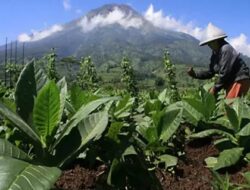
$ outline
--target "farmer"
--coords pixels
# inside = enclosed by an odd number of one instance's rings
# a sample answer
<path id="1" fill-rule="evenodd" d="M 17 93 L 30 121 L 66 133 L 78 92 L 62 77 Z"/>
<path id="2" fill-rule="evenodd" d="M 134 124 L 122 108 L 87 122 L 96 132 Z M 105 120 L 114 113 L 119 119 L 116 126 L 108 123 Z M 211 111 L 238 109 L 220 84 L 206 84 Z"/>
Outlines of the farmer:
<path id="1" fill-rule="evenodd" d="M 196 79 L 210 79 L 216 74 L 218 74 L 218 79 L 214 86 L 210 89 L 210 93 L 216 96 L 218 92 L 222 89 L 226 89 L 226 98 L 234 98 L 246 95 L 247 92 L 250 86 L 250 78 L 249 69 L 245 63 L 240 56 L 240 55 L 225 39 L 227 36 L 223 31 L 214 26 L 210 23 L 207 29 L 207 36 L 205 40 L 200 42 L 200 46 L 208 45 L 211 50 L 212 50 L 212 54 L 210 60 L 209 69 L 205 71 L 195 72 L 192 67 L 188 69 L 188 75 Z"/>

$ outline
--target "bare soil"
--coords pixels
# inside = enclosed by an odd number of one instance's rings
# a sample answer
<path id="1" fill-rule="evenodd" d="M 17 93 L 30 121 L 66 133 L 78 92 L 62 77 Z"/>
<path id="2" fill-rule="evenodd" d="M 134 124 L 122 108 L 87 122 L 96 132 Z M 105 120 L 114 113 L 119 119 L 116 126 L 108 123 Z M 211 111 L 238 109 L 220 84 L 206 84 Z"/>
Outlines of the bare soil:
<path id="1" fill-rule="evenodd" d="M 218 155 L 218 151 L 212 144 L 210 139 L 198 139 L 185 144 L 185 159 L 179 161 L 174 174 L 162 170 L 158 168 L 156 171 L 156 174 L 164 190 L 210 190 L 212 189 L 211 185 L 212 175 L 209 169 L 205 167 L 204 159 L 210 156 L 214 156 Z M 95 168 L 89 169 L 78 163 L 74 163 L 69 169 L 65 170 L 56 184 L 56 188 L 62 190 L 110 190 L 111 188 L 106 185 L 107 173 L 107 169 L 105 165 L 101 165 Z M 237 166 L 228 169 L 224 171 L 220 171 L 221 174 L 229 173 L 232 182 L 240 184 L 245 182 L 243 177 L 241 173 L 246 171 L 250 171 L 250 166 L 245 164 L 237 164 Z"/>

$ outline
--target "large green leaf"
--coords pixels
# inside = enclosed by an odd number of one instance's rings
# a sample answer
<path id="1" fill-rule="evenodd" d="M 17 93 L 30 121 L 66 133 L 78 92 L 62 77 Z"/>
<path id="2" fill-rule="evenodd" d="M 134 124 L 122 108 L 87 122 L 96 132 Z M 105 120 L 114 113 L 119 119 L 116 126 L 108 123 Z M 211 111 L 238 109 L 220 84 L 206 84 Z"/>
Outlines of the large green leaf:
<path id="1" fill-rule="evenodd" d="M 231 134 L 225 131 L 218 129 L 207 129 L 209 130 L 200 131 L 202 132 L 195 133 L 189 136 L 191 138 L 203 138 L 208 137 L 212 135 L 219 134 L 217 135 L 221 135 L 230 139 L 232 142 L 237 143 L 237 139 Z"/>
<path id="2" fill-rule="evenodd" d="M 199 112 L 200 113 L 203 118 L 204 116 L 204 112 L 205 106 L 204 106 L 202 101 L 198 99 L 190 98 L 184 98 L 184 101 L 188 103 L 192 108 L 196 110 L 196 112 Z"/>
<path id="3" fill-rule="evenodd" d="M 184 108 L 183 113 L 184 117 L 186 118 L 188 122 L 194 124 L 192 125 L 197 125 L 197 124 L 201 119 L 202 121 L 202 114 L 199 112 L 191 105 L 188 102 L 184 101 L 183 102 L 183 110 Z"/>
<path id="4" fill-rule="evenodd" d="M 47 137 L 49 137 L 54 134 L 57 125 L 59 121 L 60 103 L 60 98 L 59 91 L 54 81 L 50 81 L 42 88 L 37 97 L 35 103 L 33 115 L 33 121 L 34 125 L 38 131 L 43 140 L 43 142 L 46 142 Z"/>
<path id="5" fill-rule="evenodd" d="M 127 117 L 131 114 L 131 110 L 134 103 L 135 99 L 130 97 L 129 95 L 128 95 L 124 97 L 119 101 L 117 102 L 117 106 L 115 107 L 114 114 L 116 118 L 122 118 Z"/>
<path id="6" fill-rule="evenodd" d="M 67 162 L 76 156 L 77 152 L 78 154 L 80 150 L 91 141 L 93 140 L 97 140 L 99 139 L 106 128 L 108 123 L 108 114 L 105 110 L 104 112 L 93 113 L 86 118 L 82 120 L 82 121 L 78 126 L 78 131 L 80 135 L 81 140 L 79 141 L 80 143 L 74 150 L 64 157 L 63 161 L 60 163 L 60 167 L 61 167 Z M 69 146 L 68 144 L 64 144 L 65 148 Z"/>
<path id="7" fill-rule="evenodd" d="M 158 99 L 163 103 L 165 103 L 169 104 L 170 103 L 170 99 L 167 92 L 167 89 L 165 89 L 158 95 Z"/>
<path id="8" fill-rule="evenodd" d="M 121 142 L 120 141 L 118 137 L 119 134 L 121 130 L 124 125 L 123 126 L 123 122 L 112 122 L 111 125 L 108 130 L 107 137 L 112 140 L 116 142 L 117 143 Z"/>
<path id="9" fill-rule="evenodd" d="M 57 85 L 60 90 L 60 108 L 59 117 L 59 121 L 60 121 L 63 114 L 64 109 L 66 101 L 67 91 L 67 83 L 65 79 L 65 77 L 64 77 L 59 81 L 58 81 Z"/>
<path id="10" fill-rule="evenodd" d="M 245 115 L 245 113 L 243 112 L 250 110 L 245 108 L 248 107 L 250 107 L 245 103 L 243 98 L 236 98 L 233 102 L 232 106 L 236 113 L 239 121 L 239 124 L 241 124 L 242 117 L 246 116 Z M 249 114 L 248 116 L 245 118 L 249 118 Z"/>
<path id="11" fill-rule="evenodd" d="M 164 140 L 162 141 L 167 142 L 172 136 L 176 131 L 179 128 L 181 120 L 182 120 L 182 116 L 181 111 L 180 109 L 174 109 L 172 110 L 167 110 L 165 114 L 163 119 L 162 126 L 158 126 L 161 128 L 161 131 L 159 135 L 161 140 Z"/>
<path id="12" fill-rule="evenodd" d="M 152 126 L 146 129 L 146 133 L 145 136 L 149 144 L 153 143 L 159 140 L 158 131 L 157 133 L 157 128 L 154 126 Z"/>
<path id="13" fill-rule="evenodd" d="M 86 96 L 83 92 L 83 91 L 79 86 L 75 85 L 73 85 L 70 90 L 70 97 L 71 103 L 75 110 L 78 110 L 85 102 Z"/>
<path id="14" fill-rule="evenodd" d="M 70 98 L 72 106 L 76 109 L 74 110 L 78 110 L 83 106 L 81 105 L 85 105 L 91 101 L 95 100 L 99 98 L 98 96 L 93 94 L 88 91 L 83 91 L 79 86 L 75 85 L 73 85 L 70 90 Z"/>
<path id="15" fill-rule="evenodd" d="M 35 63 L 34 67 L 35 71 L 35 75 L 36 87 L 37 92 L 39 92 L 41 88 L 45 85 L 48 80 L 47 76 L 37 63 Z"/>
<path id="16" fill-rule="evenodd" d="M 249 171 L 244 173 L 243 174 L 244 178 L 245 178 L 249 185 L 250 185 L 250 172 Z M 250 188 L 250 187 L 249 186 L 249 188 Z"/>
<path id="17" fill-rule="evenodd" d="M 118 98 L 116 97 L 106 97 L 108 98 L 103 98 L 90 102 L 86 105 L 84 105 L 72 116 L 70 120 L 65 127 L 64 130 L 63 130 L 53 146 L 55 148 L 56 145 L 60 143 L 60 142 L 65 136 L 69 134 L 72 129 L 76 126 L 85 118 L 92 112 L 94 111 L 100 106 L 104 104 L 109 101 L 114 100 L 118 100 Z"/>
<path id="18" fill-rule="evenodd" d="M 200 93 L 201 95 L 201 99 L 203 107 L 202 111 L 204 118 L 205 116 L 205 118 L 207 122 L 210 118 L 212 114 L 215 110 L 216 108 L 216 104 L 215 97 L 210 93 L 206 91 L 202 88 L 201 89 Z"/>
<path id="19" fill-rule="evenodd" d="M 82 139 L 81 147 L 87 143 L 91 140 L 93 139 L 96 140 L 100 138 L 103 132 L 106 128 L 108 123 L 108 114 L 105 110 L 104 112 L 100 112 L 91 114 L 91 115 L 82 121 L 81 125 L 78 126 L 78 129 L 81 135 Z"/>
<path id="20" fill-rule="evenodd" d="M 31 116 L 34 104 L 34 98 L 36 95 L 36 85 L 34 69 L 34 60 L 33 60 L 27 64 L 22 71 L 17 82 L 16 88 L 15 90 L 15 94 L 16 110 L 17 112 L 21 117 L 24 121 L 28 122 Z"/>
<path id="21" fill-rule="evenodd" d="M 218 118 L 214 121 L 212 121 L 209 123 L 216 124 L 217 124 L 224 127 L 229 129 L 233 131 L 236 129 L 231 125 L 231 124 L 227 117 L 228 116 L 223 116 Z"/>
<path id="22" fill-rule="evenodd" d="M 191 121 L 195 126 L 200 120 L 209 121 L 210 119 L 210 118 L 215 110 L 216 108 L 216 103 L 215 99 L 211 94 L 207 92 L 202 88 L 199 92 L 199 94 L 198 96 L 194 96 L 183 98 L 183 104 L 185 111 L 185 112 L 187 119 L 191 119 Z"/>
<path id="23" fill-rule="evenodd" d="M 0 139 L 0 156 L 6 156 L 19 159 L 23 160 L 27 160 L 27 161 L 31 159 L 26 153 L 17 147 L 11 144 L 11 143 L 4 139 Z"/>
<path id="24" fill-rule="evenodd" d="M 8 157 L 0 157 L 0 189 L 3 190 L 50 190 L 53 186 L 53 185 L 61 174 L 61 172 L 58 168 L 52 167 L 48 167 L 30 164 L 30 163 L 15 159 Z"/>
<path id="25" fill-rule="evenodd" d="M 0 104 L 0 114 L 10 120 L 13 124 L 27 135 L 27 137 L 28 137 L 35 142 L 41 144 L 40 139 L 40 138 L 35 131 L 16 114 L 9 109 L 1 103 Z"/>
<path id="26" fill-rule="evenodd" d="M 163 109 L 164 105 L 161 101 L 157 99 L 152 99 L 154 100 L 150 100 L 146 102 L 144 106 L 144 110 L 146 115 L 150 115 L 152 113 L 160 111 Z"/>
<path id="27" fill-rule="evenodd" d="M 250 136 L 250 123 L 249 123 L 241 129 L 237 134 L 237 135 L 242 136 Z"/>
<path id="28" fill-rule="evenodd" d="M 225 108 L 228 120 L 229 120 L 235 131 L 238 131 L 240 127 L 240 122 L 237 115 L 236 111 L 228 105 L 226 104 L 225 103 Z"/>
<path id="29" fill-rule="evenodd" d="M 165 167 L 165 169 L 169 167 L 172 167 L 177 165 L 178 159 L 177 157 L 171 155 L 165 154 L 163 155 L 162 155 L 158 157 L 159 161 L 156 162 L 159 163 L 164 163 Z"/>
<path id="30" fill-rule="evenodd" d="M 233 149 L 228 149 L 223 151 L 220 153 L 218 159 L 217 157 L 217 162 L 213 168 L 215 170 L 216 170 L 230 166 L 231 166 L 237 163 L 242 156 L 242 151 L 243 153 L 244 148 L 231 148 Z"/>
<path id="31" fill-rule="evenodd" d="M 138 122 L 137 120 L 137 125 L 136 129 L 140 135 L 141 135 L 146 139 L 151 142 L 149 139 L 151 139 L 150 137 L 148 140 L 148 135 L 150 134 L 147 134 L 152 132 L 147 132 L 147 131 L 153 124 L 152 119 L 150 117 L 146 116 L 142 118 L 143 119 Z M 155 129 L 155 132 L 158 138 L 158 136 L 157 131 Z M 154 126 L 153 126 L 154 128 L 156 127 Z"/>

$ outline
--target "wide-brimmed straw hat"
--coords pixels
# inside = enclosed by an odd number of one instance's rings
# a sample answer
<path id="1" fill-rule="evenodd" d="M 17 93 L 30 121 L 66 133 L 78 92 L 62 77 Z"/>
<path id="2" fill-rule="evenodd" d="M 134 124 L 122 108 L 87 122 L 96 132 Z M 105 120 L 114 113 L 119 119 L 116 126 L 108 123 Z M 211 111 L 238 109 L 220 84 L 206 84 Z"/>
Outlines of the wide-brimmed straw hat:
<path id="1" fill-rule="evenodd" d="M 209 23 L 205 31 L 205 36 L 204 36 L 202 41 L 198 44 L 201 46 L 205 45 L 210 42 L 213 41 L 220 39 L 226 38 L 227 36 L 225 32 L 212 24 L 213 23 Z"/>

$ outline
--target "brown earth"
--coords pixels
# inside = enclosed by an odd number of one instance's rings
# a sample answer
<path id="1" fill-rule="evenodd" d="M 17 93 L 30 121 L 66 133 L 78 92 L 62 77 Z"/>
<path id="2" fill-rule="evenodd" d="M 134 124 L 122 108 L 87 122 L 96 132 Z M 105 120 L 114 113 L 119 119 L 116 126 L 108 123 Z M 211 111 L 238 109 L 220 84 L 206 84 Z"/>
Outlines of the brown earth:
<path id="1" fill-rule="evenodd" d="M 159 169 L 156 170 L 156 174 L 161 183 L 164 190 L 208 190 L 212 189 L 211 185 L 212 175 L 210 171 L 206 168 L 204 163 L 204 159 L 210 156 L 214 156 L 218 155 L 218 151 L 212 144 L 210 139 L 198 139 L 200 140 L 191 141 L 185 145 L 185 151 L 186 155 L 184 160 L 179 160 L 178 166 L 176 167 L 175 174 L 172 174 Z M 85 168 L 79 164 L 74 164 L 72 168 L 65 170 L 60 178 L 56 184 L 56 188 L 62 190 L 107 190 L 112 188 L 106 186 L 105 183 L 107 176 L 107 169 L 104 164 L 94 169 L 89 169 Z M 230 176 L 231 182 L 241 184 L 245 182 L 243 177 L 241 173 L 246 171 L 250 171 L 250 165 L 238 164 L 236 165 L 238 166 L 230 168 L 226 171 L 220 171 L 221 174 L 228 172 Z"/>

